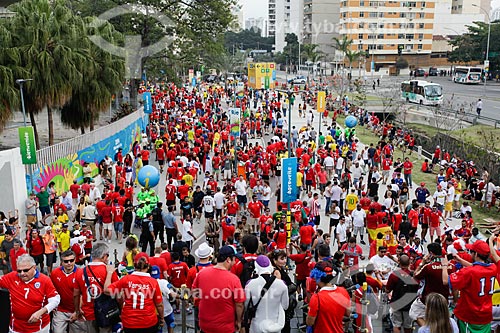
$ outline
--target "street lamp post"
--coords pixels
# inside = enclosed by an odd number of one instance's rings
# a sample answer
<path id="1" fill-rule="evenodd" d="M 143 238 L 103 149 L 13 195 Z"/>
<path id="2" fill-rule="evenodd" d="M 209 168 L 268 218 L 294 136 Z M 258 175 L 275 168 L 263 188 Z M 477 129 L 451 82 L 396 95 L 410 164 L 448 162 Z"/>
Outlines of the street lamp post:
<path id="1" fill-rule="evenodd" d="M 471 5 L 478 8 L 485 13 L 488 19 L 488 27 L 487 44 L 485 58 L 485 68 L 489 61 L 489 49 L 490 45 L 491 29 L 491 18 L 488 12 L 482 7 L 476 4 Z M 486 86 L 487 74 L 485 70 L 484 82 L 483 89 L 483 94 L 485 97 L 486 93 Z"/>
<path id="2" fill-rule="evenodd" d="M 31 81 L 34 79 L 17 79 L 16 82 L 20 87 L 20 91 L 21 101 L 23 116 L 23 124 L 25 128 L 27 126 L 26 117 L 25 104 L 24 99 L 23 88 L 23 84 L 29 81 Z M 34 191 L 34 186 L 33 175 L 32 166 L 30 163 L 28 166 L 29 175 L 30 179 L 31 191 Z"/>

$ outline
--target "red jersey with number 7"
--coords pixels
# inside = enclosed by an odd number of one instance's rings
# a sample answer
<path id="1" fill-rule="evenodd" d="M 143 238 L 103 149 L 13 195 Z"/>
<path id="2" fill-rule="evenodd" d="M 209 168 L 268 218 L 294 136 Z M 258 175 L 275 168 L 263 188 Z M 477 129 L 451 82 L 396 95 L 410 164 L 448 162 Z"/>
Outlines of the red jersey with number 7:
<path id="1" fill-rule="evenodd" d="M 50 317 L 48 313 L 42 315 L 41 320 L 34 323 L 27 323 L 32 315 L 43 307 L 47 305 L 47 300 L 58 295 L 58 294 L 50 278 L 37 272 L 32 280 L 26 283 L 20 279 L 17 272 L 13 272 L 0 277 L 0 288 L 8 289 L 10 293 L 11 305 L 10 329 L 16 332 L 31 333 L 38 332 L 50 324 Z"/>
<path id="2" fill-rule="evenodd" d="M 180 289 L 183 284 L 186 284 L 189 268 L 187 264 L 184 262 L 178 261 L 176 262 L 172 262 L 168 267 L 168 273 L 170 280 L 173 286 Z"/>
<path id="3" fill-rule="evenodd" d="M 494 289 L 494 284 L 497 273 L 497 267 L 500 267 L 500 261 L 496 264 L 488 264 L 480 262 L 476 262 L 471 266 L 465 267 L 454 273 L 449 276 L 449 285 L 452 290 L 461 290 L 460 297 L 455 308 L 454 313 L 458 319 L 470 324 L 479 325 L 489 324 L 492 320 L 492 297 Z"/>

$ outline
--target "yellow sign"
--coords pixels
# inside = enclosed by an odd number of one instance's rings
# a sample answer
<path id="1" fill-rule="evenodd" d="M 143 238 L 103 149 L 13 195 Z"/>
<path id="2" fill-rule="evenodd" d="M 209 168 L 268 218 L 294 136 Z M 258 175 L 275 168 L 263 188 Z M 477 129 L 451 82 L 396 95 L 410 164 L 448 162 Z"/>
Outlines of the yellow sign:
<path id="1" fill-rule="evenodd" d="M 320 91 L 318 92 L 317 101 L 317 110 L 319 113 L 323 113 L 325 111 L 326 99 L 326 95 L 325 91 Z"/>

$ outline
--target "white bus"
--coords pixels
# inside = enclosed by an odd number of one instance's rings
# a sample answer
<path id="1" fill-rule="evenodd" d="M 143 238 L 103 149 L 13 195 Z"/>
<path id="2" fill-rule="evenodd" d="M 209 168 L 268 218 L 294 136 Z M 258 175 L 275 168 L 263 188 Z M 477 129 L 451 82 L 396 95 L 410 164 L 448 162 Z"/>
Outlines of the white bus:
<path id="1" fill-rule="evenodd" d="M 433 83 L 421 80 L 412 80 L 408 81 L 401 82 L 401 87 L 402 99 L 410 102 L 417 103 L 423 105 L 436 105 L 441 104 L 443 99 L 442 92 L 442 86 L 436 83 Z"/>
<path id="2" fill-rule="evenodd" d="M 482 69 L 483 68 L 479 67 L 458 66 L 454 68 L 453 76 L 453 80 L 455 83 L 470 84 L 479 84 L 481 81 L 482 73 Z"/>

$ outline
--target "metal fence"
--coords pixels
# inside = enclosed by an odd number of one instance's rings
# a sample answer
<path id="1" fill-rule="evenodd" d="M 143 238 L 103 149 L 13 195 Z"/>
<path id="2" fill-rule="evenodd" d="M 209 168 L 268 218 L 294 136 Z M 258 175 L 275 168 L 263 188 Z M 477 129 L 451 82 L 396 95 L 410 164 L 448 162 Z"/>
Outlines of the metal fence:
<path id="1" fill-rule="evenodd" d="M 93 131 L 51 146 L 41 149 L 36 152 L 37 156 L 37 168 L 41 169 L 44 166 L 54 162 L 55 161 L 66 156 L 71 153 L 75 153 L 94 144 L 95 144 L 104 139 L 128 126 L 143 117 L 143 110 L 142 108 L 108 125 L 98 128 Z"/>

